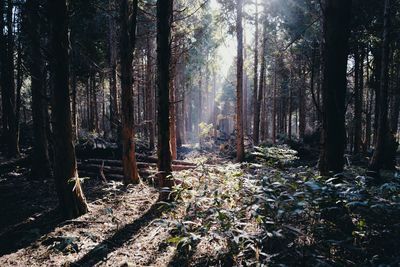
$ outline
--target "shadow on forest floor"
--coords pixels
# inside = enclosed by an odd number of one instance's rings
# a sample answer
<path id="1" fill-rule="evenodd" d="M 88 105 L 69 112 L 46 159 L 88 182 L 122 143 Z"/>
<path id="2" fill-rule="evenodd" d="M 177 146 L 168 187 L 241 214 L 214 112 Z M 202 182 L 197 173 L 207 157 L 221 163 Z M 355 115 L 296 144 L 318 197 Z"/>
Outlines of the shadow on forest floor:
<path id="1" fill-rule="evenodd" d="M 121 247 L 126 242 L 130 240 L 134 235 L 138 233 L 140 229 L 146 226 L 161 215 L 165 208 L 158 203 L 154 203 L 142 216 L 131 223 L 126 225 L 121 229 L 117 231 L 114 235 L 103 241 L 87 253 L 79 260 L 71 264 L 71 266 L 93 266 L 101 261 L 107 257 L 107 255 Z"/>
<path id="2" fill-rule="evenodd" d="M 0 236 L 0 256 L 2 256 L 16 251 L 19 249 L 26 247 L 36 240 L 41 236 L 53 231 L 62 220 L 57 209 L 53 209 L 42 213 L 35 216 L 30 217 L 24 221 L 13 226 L 8 230 Z"/>
<path id="3" fill-rule="evenodd" d="M 0 196 L 2 205 L 0 205 L 0 256 L 12 253 L 20 249 L 28 246 L 37 240 L 42 236 L 52 232 L 56 227 L 60 225 L 63 221 L 57 209 L 57 198 L 54 186 L 53 178 L 49 178 L 41 180 L 34 180 L 29 177 L 28 167 L 24 165 L 12 171 L 5 169 L 0 170 Z M 88 203 L 103 198 L 107 191 L 101 190 L 105 187 L 99 179 L 90 179 L 85 182 L 84 189 Z"/>

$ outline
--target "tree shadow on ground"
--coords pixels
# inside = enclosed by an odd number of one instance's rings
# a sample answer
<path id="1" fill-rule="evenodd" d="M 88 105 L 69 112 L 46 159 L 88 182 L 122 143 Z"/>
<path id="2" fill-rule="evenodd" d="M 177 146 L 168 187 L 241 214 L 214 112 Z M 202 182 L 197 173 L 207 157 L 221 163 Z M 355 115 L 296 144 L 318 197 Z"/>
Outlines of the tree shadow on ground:
<path id="1" fill-rule="evenodd" d="M 12 253 L 20 249 L 28 246 L 36 240 L 42 236 L 54 230 L 57 226 L 57 225 L 63 221 L 58 210 L 57 209 L 53 209 L 44 212 L 34 217 L 29 218 L 24 221 L 13 226 L 2 234 L 0 236 L 0 257 L 4 255 Z"/>
<path id="2" fill-rule="evenodd" d="M 132 238 L 142 227 L 146 227 L 152 221 L 160 216 L 166 210 L 165 206 L 159 203 L 155 203 L 149 208 L 145 214 L 131 223 L 126 225 L 112 236 L 107 239 L 103 241 L 99 244 L 77 261 L 71 264 L 71 266 L 93 266 L 101 261 L 106 258 L 108 254 L 114 251 L 123 246 L 123 244 Z"/>

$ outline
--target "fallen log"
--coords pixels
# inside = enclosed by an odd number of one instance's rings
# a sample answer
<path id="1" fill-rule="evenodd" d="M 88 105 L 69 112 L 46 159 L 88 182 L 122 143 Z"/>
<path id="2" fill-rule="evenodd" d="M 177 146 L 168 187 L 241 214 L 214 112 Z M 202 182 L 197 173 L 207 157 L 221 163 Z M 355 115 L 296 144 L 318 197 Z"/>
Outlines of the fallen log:
<path id="1" fill-rule="evenodd" d="M 102 170 L 106 173 L 112 173 L 123 174 L 123 170 L 122 166 L 111 166 L 100 164 L 86 164 L 81 162 L 79 163 L 78 164 L 78 169 L 85 169 L 93 171 L 97 171 Z M 157 168 L 156 164 L 152 163 L 137 162 L 137 165 L 139 170 L 144 169 L 148 169 L 152 168 L 155 169 Z M 172 168 L 173 171 L 179 171 L 195 169 L 196 168 L 195 166 L 183 165 L 173 165 Z"/>
<path id="2" fill-rule="evenodd" d="M 122 161 L 120 160 L 100 159 L 85 159 L 81 161 L 83 162 L 93 164 L 102 164 L 103 161 L 105 165 L 114 166 L 122 166 Z M 137 164 L 143 163 L 150 164 L 156 164 L 153 166 L 156 166 L 157 162 L 157 158 L 155 157 L 139 155 L 138 157 L 137 155 Z M 198 165 L 195 163 L 179 160 L 175 160 L 172 162 L 174 166 L 175 165 L 190 166 L 196 167 Z"/>
<path id="3" fill-rule="evenodd" d="M 90 171 L 82 169 L 78 171 L 80 177 L 86 177 L 95 178 L 99 178 L 103 180 L 100 173 L 95 171 Z M 110 174 L 104 174 L 106 179 L 108 180 L 119 181 L 123 181 L 123 175 L 121 174 L 112 174 L 108 173 Z M 150 176 L 155 174 L 155 173 L 145 170 L 139 170 L 139 176 L 145 180 Z"/>

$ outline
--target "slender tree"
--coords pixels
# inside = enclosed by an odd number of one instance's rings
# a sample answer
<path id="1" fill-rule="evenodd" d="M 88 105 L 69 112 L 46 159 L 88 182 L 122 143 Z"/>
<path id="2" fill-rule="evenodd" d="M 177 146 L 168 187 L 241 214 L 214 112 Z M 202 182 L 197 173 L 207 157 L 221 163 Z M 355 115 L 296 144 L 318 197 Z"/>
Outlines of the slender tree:
<path id="1" fill-rule="evenodd" d="M 86 202 L 79 180 L 73 140 L 69 91 L 69 55 L 68 22 L 68 13 L 66 0 L 53 0 L 48 2 L 51 28 L 52 60 L 51 65 L 54 85 L 52 94 L 53 98 L 52 117 L 53 121 L 54 141 L 54 172 L 56 187 L 59 199 L 60 208 L 65 218 L 72 218 L 77 217 L 87 212 L 88 208 Z"/>
<path id="2" fill-rule="evenodd" d="M 0 36 L 1 50 L 0 54 L 1 68 L 1 80 L 3 112 L 3 134 L 6 141 L 8 156 L 11 158 L 19 155 L 19 142 L 18 123 L 16 113 L 16 102 L 14 68 L 14 57 L 13 14 L 13 3 L 11 0 L 7 0 L 6 18 L 6 23 L 4 23 L 4 15 L 0 18 L 0 26 L 2 30 Z M 6 1 L 2 1 L 1 6 L 1 14 L 4 14 L 4 4 Z M 7 29 L 7 33 L 2 33 L 5 25 Z"/>
<path id="3" fill-rule="evenodd" d="M 134 116 L 133 81 L 133 54 L 135 45 L 136 33 L 136 22 L 137 18 L 138 1 L 134 0 L 132 6 L 132 13 L 130 14 L 129 10 L 128 0 L 123 0 L 120 4 L 120 20 L 121 24 L 120 43 L 121 76 L 121 88 L 122 94 L 121 98 L 122 104 L 122 134 L 123 154 L 122 158 L 123 162 L 124 180 L 124 184 L 135 183 L 139 183 L 139 177 L 136 163 L 135 148 Z"/>
<path id="4" fill-rule="evenodd" d="M 376 114 L 378 118 L 377 133 L 377 137 L 375 143 L 375 148 L 373 156 L 370 163 L 370 169 L 374 171 L 378 171 L 382 169 L 395 169 L 395 154 L 397 145 L 395 144 L 395 140 L 392 132 L 389 126 L 388 113 L 388 99 L 389 77 L 390 44 L 391 18 L 390 20 L 391 4 L 391 0 L 385 0 L 384 17 L 384 25 L 383 36 L 381 69 L 380 80 L 380 87 L 378 103 L 378 113 Z"/>
<path id="5" fill-rule="evenodd" d="M 243 0 L 237 0 L 237 5 L 236 9 L 237 13 L 236 21 L 237 53 L 237 74 L 236 81 L 237 79 L 236 92 L 236 117 L 237 153 L 237 161 L 241 163 L 244 159 L 244 141 L 243 118 L 243 25 L 242 21 L 243 17 Z"/>
<path id="6" fill-rule="evenodd" d="M 158 0 L 157 3 L 157 75 L 156 82 L 158 94 L 158 111 L 157 115 L 158 127 L 158 141 L 157 146 L 159 181 L 160 188 L 171 188 L 174 183 L 170 176 L 172 172 L 172 159 L 170 145 L 169 113 L 170 111 L 169 94 L 170 78 L 171 48 L 171 29 L 173 6 L 173 0 Z M 166 192 L 163 192 L 160 196 L 161 199 L 167 199 L 170 193 Z"/>
<path id="7" fill-rule="evenodd" d="M 255 34 L 254 61 L 254 80 L 253 84 L 254 88 L 253 93 L 253 106 L 254 110 L 253 117 L 253 138 L 254 144 L 258 144 L 259 140 L 260 112 L 260 103 L 258 100 L 258 45 L 259 41 L 258 12 L 258 1 L 256 0 L 255 3 L 256 12 L 255 13 Z M 263 43 L 264 45 L 264 40 Z"/>
<path id="8" fill-rule="evenodd" d="M 44 178 L 51 175 L 50 163 L 48 149 L 48 144 L 46 119 L 48 110 L 47 109 L 46 92 L 44 82 L 44 62 L 41 50 L 41 38 L 39 10 L 40 5 L 38 0 L 27 0 L 26 4 L 28 15 L 27 32 L 30 43 L 30 55 L 29 66 L 31 78 L 32 106 L 32 112 L 34 135 L 34 155 L 32 165 L 32 170 L 31 175 L 34 177 L 40 177 Z"/>

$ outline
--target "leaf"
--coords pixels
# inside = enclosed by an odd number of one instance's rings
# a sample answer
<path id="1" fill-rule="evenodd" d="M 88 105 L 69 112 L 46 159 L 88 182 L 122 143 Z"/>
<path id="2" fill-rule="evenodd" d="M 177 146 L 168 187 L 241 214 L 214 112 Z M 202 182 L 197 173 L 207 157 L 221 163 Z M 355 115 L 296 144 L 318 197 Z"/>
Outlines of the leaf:
<path id="1" fill-rule="evenodd" d="M 171 243 L 176 245 L 178 244 L 184 240 L 185 240 L 186 237 L 178 236 L 174 236 L 176 237 L 172 237 L 168 239 L 167 238 L 167 243 Z"/>
<path id="2" fill-rule="evenodd" d="M 304 183 L 305 185 L 313 191 L 318 191 L 322 189 L 322 187 L 317 183 L 313 181 L 308 181 Z"/>

